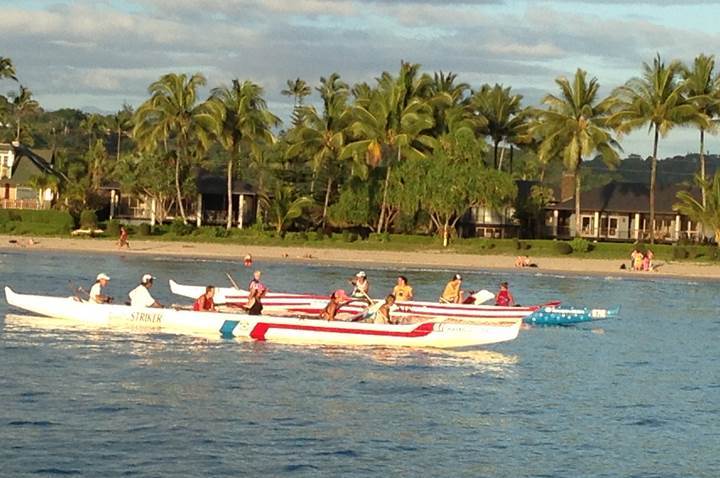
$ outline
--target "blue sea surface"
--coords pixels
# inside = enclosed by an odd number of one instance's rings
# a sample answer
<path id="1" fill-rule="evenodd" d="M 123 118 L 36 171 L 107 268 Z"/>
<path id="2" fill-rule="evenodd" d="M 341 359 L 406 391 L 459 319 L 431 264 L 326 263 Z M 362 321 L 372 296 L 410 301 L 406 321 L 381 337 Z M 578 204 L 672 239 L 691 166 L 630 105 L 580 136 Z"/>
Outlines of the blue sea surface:
<path id="1" fill-rule="evenodd" d="M 495 289 L 499 281 L 507 279 L 517 300 L 526 305 L 556 298 L 573 305 L 622 306 L 621 317 L 577 327 L 523 329 L 517 340 L 470 352 L 293 346 L 157 334 L 141 334 L 56 325 L 50 320 L 29 319 L 0 300 L 0 476 L 174 477 L 183 476 L 351 476 L 589 477 L 720 477 L 720 282 L 679 279 L 587 276 L 544 273 L 540 271 L 463 271 L 465 287 Z M 162 303 L 188 302 L 170 295 L 167 279 L 186 283 L 226 285 L 226 271 L 245 284 L 252 273 L 236 261 L 26 252 L 0 252 L 1 281 L 19 292 L 67 296 L 78 284 L 88 289 L 98 271 L 111 275 L 110 294 L 122 299 L 146 271 L 158 277 L 153 292 Z M 257 262 L 270 289 L 325 293 L 344 286 L 358 268 L 307 263 Z M 374 297 L 388 293 L 398 272 L 407 275 L 419 299 L 434 300 L 453 271 L 366 266 Z"/>

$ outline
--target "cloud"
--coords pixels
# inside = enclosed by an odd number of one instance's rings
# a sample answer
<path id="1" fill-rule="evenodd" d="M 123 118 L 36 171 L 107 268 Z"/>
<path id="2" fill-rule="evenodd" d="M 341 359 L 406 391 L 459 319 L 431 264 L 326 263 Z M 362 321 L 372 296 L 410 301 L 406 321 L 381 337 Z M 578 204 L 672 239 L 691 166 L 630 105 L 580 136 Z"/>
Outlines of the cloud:
<path id="1" fill-rule="evenodd" d="M 264 85 L 269 103 L 279 111 L 289 111 L 290 100 L 279 94 L 287 79 L 300 77 L 314 85 L 320 76 L 338 71 L 347 82 L 371 81 L 383 71 L 397 72 L 400 60 L 421 63 L 426 71 L 451 71 L 476 88 L 483 82 L 500 82 L 526 93 L 527 101 L 532 103 L 554 88 L 553 78 L 582 67 L 598 78 L 606 90 L 639 73 L 641 64 L 658 52 L 669 58 L 678 57 L 686 61 L 720 40 L 718 33 L 695 31 L 686 19 L 675 21 L 665 8 L 651 12 L 655 17 L 630 16 L 624 13 L 613 14 L 616 5 L 631 5 L 635 2 L 591 0 L 555 0 L 542 3 L 492 0 L 443 1 L 439 0 L 125 0 L 121 2 L 81 0 L 37 0 L 31 9 L 0 0 L 2 56 L 12 57 L 22 82 L 30 86 L 42 102 L 59 106 L 83 106 L 91 103 L 106 111 L 119 108 L 124 100 L 143 101 L 149 83 L 168 71 L 205 73 L 210 87 L 238 78 L 250 79 Z M 598 9 L 582 7 L 591 4 L 607 4 L 601 15 L 592 13 Z M 660 0 L 652 5 L 685 5 L 689 2 Z M 720 3 L 695 0 L 694 5 Z"/>

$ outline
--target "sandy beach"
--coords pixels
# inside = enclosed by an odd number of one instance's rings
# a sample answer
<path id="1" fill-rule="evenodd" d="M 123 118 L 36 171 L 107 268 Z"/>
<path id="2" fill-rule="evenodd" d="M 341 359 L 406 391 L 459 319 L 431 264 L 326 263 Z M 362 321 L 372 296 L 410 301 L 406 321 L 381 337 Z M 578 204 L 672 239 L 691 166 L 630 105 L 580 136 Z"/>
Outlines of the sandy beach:
<path id="1" fill-rule="evenodd" d="M 249 253 L 256 259 L 284 260 L 291 261 L 378 265 L 396 265 L 399 269 L 410 266 L 418 267 L 455 268 L 461 270 L 484 269 L 513 269 L 514 257 L 505 255 L 478 255 L 436 251 L 401 252 L 397 251 L 371 251 L 302 247 L 256 246 L 224 244 L 132 240 L 132 249 L 118 249 L 115 240 L 105 239 L 84 239 L 44 237 L 31 240 L 27 237 L 0 235 L 0 250 L 31 253 L 41 253 L 49 251 L 57 251 L 77 253 L 170 256 L 235 259 L 241 261 L 244 255 Z M 623 277 L 648 278 L 663 276 L 705 279 L 720 279 L 720 265 L 682 262 L 658 262 L 659 270 L 655 272 L 634 272 L 619 269 L 621 260 L 584 259 L 569 257 L 537 257 L 532 260 L 538 264 L 538 271 L 546 271 L 581 274 L 597 274 Z"/>

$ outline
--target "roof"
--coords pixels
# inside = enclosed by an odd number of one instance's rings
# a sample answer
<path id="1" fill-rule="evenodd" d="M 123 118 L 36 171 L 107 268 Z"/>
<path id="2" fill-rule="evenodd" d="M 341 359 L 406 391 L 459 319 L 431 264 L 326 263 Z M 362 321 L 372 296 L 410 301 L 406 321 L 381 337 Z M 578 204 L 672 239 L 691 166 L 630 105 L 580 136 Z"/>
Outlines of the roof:
<path id="1" fill-rule="evenodd" d="M 207 174 L 199 174 L 197 178 L 197 189 L 200 194 L 208 194 L 227 195 L 227 177 L 219 175 Z M 239 180 L 234 180 L 232 186 L 233 194 L 252 195 L 256 195 L 257 193 L 249 183 Z"/>
<path id="2" fill-rule="evenodd" d="M 15 158 L 12 169 L 12 174 L 10 179 L 5 180 L 5 184 L 18 185 L 27 184 L 32 176 L 44 174 L 49 174 L 61 177 L 65 177 L 62 173 L 55 170 L 52 164 L 52 160 L 54 156 L 54 150 L 42 150 L 34 151 L 23 145 L 14 146 L 15 154 Z"/>
<path id="3" fill-rule="evenodd" d="M 581 210 L 586 211 L 636 213 L 649 213 L 649 185 L 644 183 L 632 183 L 610 182 L 604 186 L 581 192 Z M 659 214 L 674 214 L 673 205 L 677 203 L 677 193 L 681 191 L 688 191 L 688 186 L 674 184 L 656 188 L 655 201 L 655 211 Z M 574 211 L 575 207 L 575 201 L 574 197 L 550 207 L 552 209 Z M 698 199 L 700 199 L 700 189 L 692 188 L 689 192 Z"/>

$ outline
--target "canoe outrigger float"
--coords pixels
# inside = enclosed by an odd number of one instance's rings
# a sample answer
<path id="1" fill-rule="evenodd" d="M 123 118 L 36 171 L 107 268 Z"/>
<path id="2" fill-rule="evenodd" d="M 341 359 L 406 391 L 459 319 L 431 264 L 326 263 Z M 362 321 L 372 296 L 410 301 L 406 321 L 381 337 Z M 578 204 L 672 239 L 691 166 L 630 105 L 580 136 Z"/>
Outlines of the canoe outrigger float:
<path id="1" fill-rule="evenodd" d="M 442 303 L 417 301 L 396 302 L 391 311 L 393 317 L 414 320 L 425 318 L 430 319 L 443 317 L 457 319 L 490 319 L 525 318 L 544 306 L 553 307 L 559 305 L 559 301 L 553 301 L 546 304 L 523 307 L 507 307 L 491 305 Z M 306 294 L 269 292 L 262 298 L 263 310 L 269 313 L 290 313 L 312 315 L 319 315 L 325 308 L 329 300 L 329 296 Z M 222 304 L 233 307 L 241 307 L 246 304 L 249 294 L 247 290 L 225 287 L 216 287 L 214 300 L 216 304 Z M 193 299 L 197 298 L 205 292 L 205 286 L 182 285 L 170 279 L 169 284 L 172 292 L 177 295 Z M 355 299 L 341 308 L 342 312 L 353 313 L 361 313 L 367 308 L 368 302 L 363 299 Z"/>
<path id="2" fill-rule="evenodd" d="M 525 323 L 533 325 L 548 326 L 555 326 L 572 325 L 615 317 L 619 314 L 620 306 L 610 309 L 575 308 L 564 306 L 562 307 L 542 307 L 523 319 Z"/>
<path id="3" fill-rule="evenodd" d="M 236 313 L 200 312 L 167 308 L 142 308 L 111 304 L 96 304 L 85 302 L 75 297 L 60 297 L 20 294 L 5 286 L 6 301 L 11 306 L 43 316 L 73 321 L 88 326 L 146 332 L 164 332 L 206 337 L 224 337 L 295 344 L 404 347 L 471 348 L 512 340 L 517 337 L 522 320 L 518 318 L 486 321 L 481 320 L 424 319 L 417 322 L 399 325 L 305 319 L 293 317 L 252 316 Z"/>

